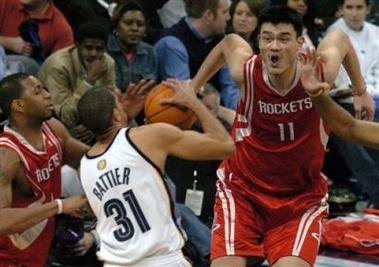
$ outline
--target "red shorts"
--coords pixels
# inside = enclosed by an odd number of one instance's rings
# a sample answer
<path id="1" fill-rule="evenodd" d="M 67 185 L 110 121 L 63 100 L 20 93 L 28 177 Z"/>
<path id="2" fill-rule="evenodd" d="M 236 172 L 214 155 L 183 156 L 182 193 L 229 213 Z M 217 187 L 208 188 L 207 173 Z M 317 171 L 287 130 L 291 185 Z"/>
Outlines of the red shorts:
<path id="1" fill-rule="evenodd" d="M 211 259 L 226 256 L 240 256 L 248 258 L 257 258 L 267 259 L 271 267 L 279 259 L 286 256 L 296 256 L 306 261 L 313 267 L 319 248 L 322 229 L 322 220 L 328 216 L 328 205 L 325 198 L 319 197 L 317 203 L 314 198 L 325 193 L 325 187 L 322 183 L 315 194 L 309 193 L 286 199 L 275 199 L 275 197 L 269 197 L 263 200 L 263 194 L 258 193 L 251 189 L 251 194 L 230 188 L 222 181 L 217 181 L 217 192 L 214 211 L 214 221 L 212 229 Z"/>
<path id="2" fill-rule="evenodd" d="M 22 266 L 15 263 L 11 262 L 10 262 L 6 260 L 0 260 L 0 267 L 20 267 Z"/>

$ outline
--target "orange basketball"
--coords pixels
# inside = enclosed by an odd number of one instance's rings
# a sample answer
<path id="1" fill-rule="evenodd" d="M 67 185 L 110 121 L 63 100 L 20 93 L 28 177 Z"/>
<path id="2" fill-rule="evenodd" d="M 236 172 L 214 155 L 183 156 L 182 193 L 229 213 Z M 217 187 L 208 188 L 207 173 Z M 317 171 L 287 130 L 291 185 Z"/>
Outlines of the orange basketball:
<path id="1" fill-rule="evenodd" d="M 175 90 L 169 87 L 162 84 L 158 84 L 149 92 L 146 98 L 144 108 L 145 117 L 147 123 L 164 122 L 174 125 L 184 130 L 190 129 L 196 120 L 196 117 L 192 110 L 180 108 L 174 105 L 162 105 L 159 103 L 161 99 L 168 98 L 174 95 Z"/>

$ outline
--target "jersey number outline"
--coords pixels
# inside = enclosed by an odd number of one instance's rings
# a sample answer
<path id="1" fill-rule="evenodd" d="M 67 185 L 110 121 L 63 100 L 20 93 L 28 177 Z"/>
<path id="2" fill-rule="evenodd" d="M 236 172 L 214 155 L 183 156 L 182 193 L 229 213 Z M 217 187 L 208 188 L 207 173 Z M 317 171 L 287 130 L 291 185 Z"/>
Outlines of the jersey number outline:
<path id="1" fill-rule="evenodd" d="M 286 124 L 282 123 L 278 123 L 279 130 L 280 134 L 280 141 L 285 141 L 286 139 L 286 133 L 288 134 L 289 132 L 289 140 L 293 141 L 294 139 L 295 141 L 294 127 L 294 123 L 292 122 L 290 122 Z M 286 129 L 288 128 L 288 132 L 286 132 Z M 285 127 L 286 125 L 287 127 Z"/>
<path id="2" fill-rule="evenodd" d="M 107 217 L 114 215 L 114 219 L 117 224 L 121 227 L 113 232 L 114 236 L 117 240 L 121 242 L 126 241 L 133 237 L 135 229 L 131 220 L 126 216 L 128 215 L 124 204 L 120 199 L 114 198 L 107 201 L 104 205 L 104 211 Z M 123 197 L 128 204 L 137 222 L 138 226 L 143 233 L 150 230 L 150 226 L 147 221 L 138 202 L 136 197 L 132 190 L 129 190 L 123 193 Z"/>
<path id="3" fill-rule="evenodd" d="M 279 137 L 282 142 L 286 141 L 286 136 L 289 137 L 289 140 L 294 141 L 295 139 L 295 135 L 294 124 L 293 122 L 289 122 L 287 123 L 279 123 L 277 124 L 279 129 Z M 245 136 L 249 136 L 251 133 L 251 128 L 249 122 L 246 127 L 236 128 L 236 141 L 242 141 Z M 248 122 L 247 117 L 243 115 L 237 114 L 237 121 L 240 122 L 246 123 Z M 286 129 L 287 130 L 289 131 L 287 133 Z"/>

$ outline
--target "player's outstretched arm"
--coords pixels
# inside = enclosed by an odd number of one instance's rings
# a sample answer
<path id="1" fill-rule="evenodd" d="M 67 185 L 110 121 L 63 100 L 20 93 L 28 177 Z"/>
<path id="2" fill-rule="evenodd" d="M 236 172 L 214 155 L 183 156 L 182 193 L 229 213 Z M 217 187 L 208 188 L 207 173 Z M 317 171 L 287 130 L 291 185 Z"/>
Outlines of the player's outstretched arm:
<path id="1" fill-rule="evenodd" d="M 226 62 L 228 64 L 231 75 L 237 86 L 241 89 L 243 85 L 243 74 L 242 69 L 243 63 L 247 58 L 253 54 L 253 52 L 249 44 L 242 38 L 236 34 L 229 34 L 222 39 L 212 50 L 202 64 L 200 68 L 195 76 L 191 82 L 192 87 L 195 88 L 196 92 L 199 92 L 201 88 Z"/>
<path id="2" fill-rule="evenodd" d="M 379 123 L 362 120 L 357 119 L 352 116 L 332 99 L 324 93 L 323 93 L 318 96 L 312 98 L 314 104 L 325 122 L 331 129 L 331 130 L 341 138 L 349 142 L 362 144 L 368 147 L 379 149 Z"/>
<path id="3" fill-rule="evenodd" d="M 20 184 L 22 164 L 16 152 L 11 149 L 3 147 L 0 147 L 0 236 L 7 236 L 17 233 L 21 233 L 49 217 L 53 216 L 58 213 L 59 209 L 58 203 L 54 200 L 45 204 L 38 204 L 24 208 L 12 208 L 11 206 L 13 197 L 21 197 L 19 196 L 14 196 L 14 191 L 19 195 L 25 194 L 21 188 L 12 188 L 12 186 L 17 186 Z M 62 200 L 62 213 L 70 213 L 74 212 L 79 208 L 85 205 L 86 201 L 85 196 L 75 196 Z"/>
<path id="4" fill-rule="evenodd" d="M 341 138 L 349 142 L 360 143 L 373 148 L 379 148 L 379 124 L 377 123 L 359 120 L 353 117 L 325 93 L 329 88 L 329 84 L 325 82 L 320 81 L 318 70 L 321 63 L 319 58 L 314 51 L 309 51 L 307 57 L 301 57 L 302 66 L 301 71 L 301 80 L 304 88 L 310 96 L 314 104 L 323 120 L 331 129 L 331 130 Z"/>
<path id="5" fill-rule="evenodd" d="M 325 81 L 332 85 L 338 74 L 341 64 L 344 66 L 349 76 L 352 83 L 352 92 L 354 96 L 354 105 L 356 112 L 356 118 L 362 118 L 362 112 L 365 112 L 365 120 L 373 120 L 375 107 L 373 99 L 367 92 L 365 82 L 362 75 L 359 62 L 357 56 L 348 36 L 343 32 L 338 29 L 327 34 L 317 47 L 317 54 L 325 65 L 324 75 L 325 73 Z"/>

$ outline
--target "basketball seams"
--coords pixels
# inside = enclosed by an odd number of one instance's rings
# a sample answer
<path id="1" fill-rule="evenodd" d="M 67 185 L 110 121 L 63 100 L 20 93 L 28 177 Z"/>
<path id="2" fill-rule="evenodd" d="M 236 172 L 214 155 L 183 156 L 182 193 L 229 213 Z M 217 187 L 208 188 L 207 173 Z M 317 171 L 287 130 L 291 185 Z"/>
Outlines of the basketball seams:
<path id="1" fill-rule="evenodd" d="M 153 88 L 148 94 L 145 101 L 144 110 L 146 120 L 148 123 L 161 122 L 165 122 L 176 126 L 182 129 L 186 129 L 190 128 L 196 120 L 196 117 L 192 110 L 189 109 L 185 111 L 174 105 L 163 105 L 159 104 L 160 99 L 168 98 L 174 95 L 175 93 L 174 89 L 171 88 L 160 83 Z"/>

